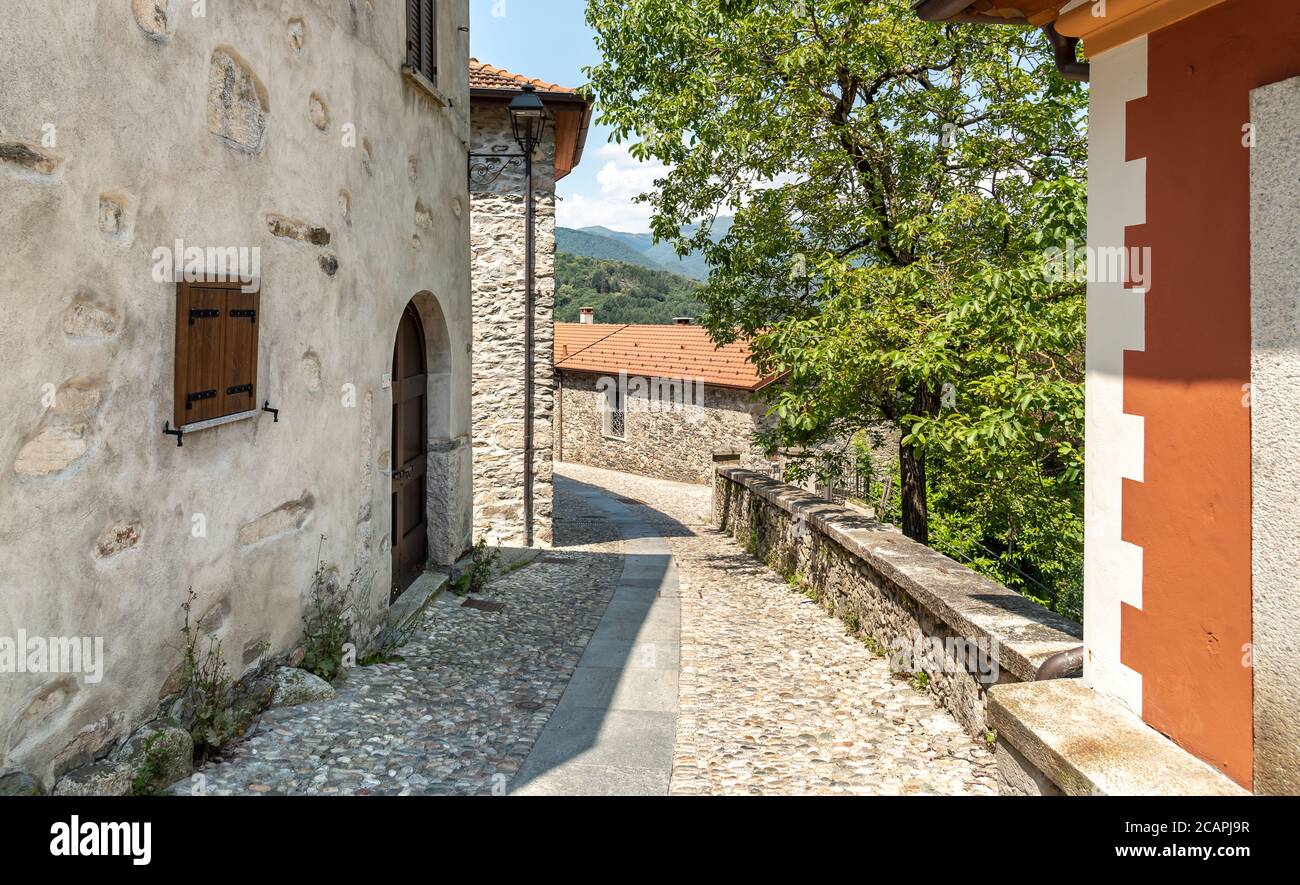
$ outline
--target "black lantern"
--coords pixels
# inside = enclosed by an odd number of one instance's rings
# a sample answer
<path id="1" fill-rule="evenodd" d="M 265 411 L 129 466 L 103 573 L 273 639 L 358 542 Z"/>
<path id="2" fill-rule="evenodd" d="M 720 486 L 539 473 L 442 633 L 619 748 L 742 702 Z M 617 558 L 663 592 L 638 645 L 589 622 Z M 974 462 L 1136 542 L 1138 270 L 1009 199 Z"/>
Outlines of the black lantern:
<path id="1" fill-rule="evenodd" d="M 509 107 L 514 135 L 524 154 L 529 157 L 542 140 L 546 124 L 546 112 L 544 104 L 532 85 L 524 85 L 521 92 L 511 103 Z"/>

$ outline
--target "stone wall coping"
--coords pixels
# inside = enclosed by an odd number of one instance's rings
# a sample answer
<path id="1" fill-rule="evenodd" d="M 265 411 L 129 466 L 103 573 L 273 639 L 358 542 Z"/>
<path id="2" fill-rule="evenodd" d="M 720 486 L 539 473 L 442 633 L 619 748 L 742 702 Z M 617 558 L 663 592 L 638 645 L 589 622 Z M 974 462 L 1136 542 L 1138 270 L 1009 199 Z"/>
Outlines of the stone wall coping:
<path id="1" fill-rule="evenodd" d="M 852 555 L 880 573 L 960 636 L 974 641 L 994 640 L 998 665 L 1023 681 L 1034 681 L 1041 666 L 1049 657 L 1082 646 L 1082 626 L 1060 615 L 884 525 L 799 488 L 741 468 L 719 466 L 716 474 L 748 489 L 751 493 L 795 516 L 800 516 Z"/>
<path id="2" fill-rule="evenodd" d="M 989 726 L 1067 795 L 1154 796 L 1248 796 L 1248 791 L 1153 729 L 1119 701 L 1088 687 L 1080 680 L 1065 679 L 1031 683 L 1009 683 L 989 688 L 987 711 Z"/>

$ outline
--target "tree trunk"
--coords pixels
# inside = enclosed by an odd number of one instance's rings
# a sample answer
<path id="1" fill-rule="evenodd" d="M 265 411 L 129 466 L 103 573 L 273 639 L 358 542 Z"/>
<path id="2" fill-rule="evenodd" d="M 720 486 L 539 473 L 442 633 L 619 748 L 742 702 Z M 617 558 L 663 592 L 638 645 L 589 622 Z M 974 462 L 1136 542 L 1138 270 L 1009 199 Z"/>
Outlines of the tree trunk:
<path id="1" fill-rule="evenodd" d="M 929 544 L 929 527 L 925 454 L 920 448 L 900 444 L 901 505 L 903 534 L 922 544 Z M 913 400 L 911 414 L 922 416 L 936 414 L 939 404 L 938 396 L 927 387 L 923 386 L 917 390 Z"/>

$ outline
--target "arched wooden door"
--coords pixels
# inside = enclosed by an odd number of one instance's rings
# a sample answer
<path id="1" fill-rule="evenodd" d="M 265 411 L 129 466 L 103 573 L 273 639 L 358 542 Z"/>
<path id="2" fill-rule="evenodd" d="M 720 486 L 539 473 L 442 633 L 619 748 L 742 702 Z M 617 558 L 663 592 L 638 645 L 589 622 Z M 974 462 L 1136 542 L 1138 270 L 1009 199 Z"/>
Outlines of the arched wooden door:
<path id="1" fill-rule="evenodd" d="M 392 513 L 393 600 L 397 598 L 424 572 L 428 557 L 426 506 L 428 461 L 428 385 L 425 338 L 420 317 L 413 305 L 407 305 L 398 331 L 393 362 Z"/>

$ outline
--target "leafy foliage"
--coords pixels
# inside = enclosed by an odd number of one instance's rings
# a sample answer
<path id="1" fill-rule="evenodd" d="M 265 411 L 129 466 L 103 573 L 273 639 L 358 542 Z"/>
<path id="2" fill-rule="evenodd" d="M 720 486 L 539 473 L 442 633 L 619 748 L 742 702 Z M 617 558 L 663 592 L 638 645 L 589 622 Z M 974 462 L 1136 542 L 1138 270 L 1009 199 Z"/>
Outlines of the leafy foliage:
<path id="1" fill-rule="evenodd" d="M 310 607 L 303 617 L 305 654 L 301 668 L 329 682 L 337 680 L 344 672 L 348 644 L 352 641 L 353 606 L 351 600 L 351 584 L 347 590 L 340 589 L 334 572 L 320 561 L 313 578 Z"/>
<path id="2" fill-rule="evenodd" d="M 556 321 L 561 322 L 578 322 L 580 308 L 595 307 L 597 323 L 666 324 L 681 316 L 697 317 L 705 308 L 698 298 L 699 286 L 682 276 L 623 263 L 560 253 L 556 257 Z"/>
<path id="3" fill-rule="evenodd" d="M 1082 542 L 1083 287 L 1043 275 L 1045 250 L 1084 240 L 1084 91 L 1058 76 L 1047 40 L 1033 29 L 936 25 L 919 21 L 909 0 L 590 0 L 587 12 L 605 60 L 588 71 L 603 119 L 638 157 L 662 161 L 671 170 L 649 195 L 654 233 L 684 251 L 703 249 L 711 266 L 702 322 L 719 343 L 748 336 L 761 370 L 786 374 L 769 392 L 778 423 L 763 445 L 812 448 L 893 426 L 900 438 L 896 503 L 905 532 L 1073 615 L 1078 595 Z M 711 220 L 734 213 L 734 224 L 716 243 L 710 235 Z"/>
<path id="4" fill-rule="evenodd" d="M 458 578 L 454 589 L 457 595 L 468 596 L 481 594 L 494 577 L 501 558 L 500 551 L 489 546 L 486 538 L 480 538 L 471 551 L 469 567 Z"/>
<path id="5" fill-rule="evenodd" d="M 240 725 L 235 706 L 235 687 L 223 657 L 221 643 L 216 637 L 209 637 L 206 649 L 200 649 L 199 629 L 191 623 L 192 607 L 198 596 L 191 590 L 186 602 L 182 606 L 184 621 L 182 632 L 184 643 L 184 656 L 180 696 L 186 710 L 196 758 L 201 763 L 238 736 Z"/>

